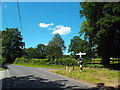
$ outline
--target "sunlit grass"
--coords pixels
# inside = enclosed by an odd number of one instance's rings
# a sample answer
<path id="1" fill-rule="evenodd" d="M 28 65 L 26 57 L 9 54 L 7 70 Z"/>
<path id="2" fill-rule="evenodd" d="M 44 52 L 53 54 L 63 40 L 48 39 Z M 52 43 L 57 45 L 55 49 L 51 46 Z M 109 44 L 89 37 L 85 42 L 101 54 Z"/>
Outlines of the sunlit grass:
<path id="1" fill-rule="evenodd" d="M 4 68 L 0 68 L 0 71 L 5 70 Z"/>
<path id="2" fill-rule="evenodd" d="M 48 68 L 60 69 L 64 69 L 66 67 L 62 65 L 51 65 L 53 64 L 49 65 L 41 65 L 33 64 L 29 64 L 25 63 L 27 64 L 12 64 L 15 65 L 19 65 L 31 67 L 35 67 Z"/>
<path id="3" fill-rule="evenodd" d="M 76 79 L 85 81 L 90 82 L 94 84 L 101 83 L 105 83 L 105 85 L 110 86 L 117 86 L 118 84 L 118 71 L 111 71 L 107 69 L 103 68 L 84 68 L 82 72 L 79 71 L 79 67 L 75 68 L 77 69 L 71 71 L 71 72 L 65 70 L 53 71 L 54 72 L 58 74 L 60 74 L 68 77 L 75 78 Z"/>

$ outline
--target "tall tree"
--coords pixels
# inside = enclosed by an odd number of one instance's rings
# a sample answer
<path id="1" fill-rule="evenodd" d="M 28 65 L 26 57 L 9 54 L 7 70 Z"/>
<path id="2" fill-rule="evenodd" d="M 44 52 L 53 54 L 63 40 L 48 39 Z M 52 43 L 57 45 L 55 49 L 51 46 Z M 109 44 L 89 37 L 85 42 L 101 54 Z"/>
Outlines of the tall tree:
<path id="1" fill-rule="evenodd" d="M 25 49 L 26 57 L 27 58 L 35 58 L 36 54 L 36 48 L 30 47 L 31 48 L 27 48 Z"/>
<path id="2" fill-rule="evenodd" d="M 0 31 L 0 57 L 2 54 L 2 31 Z"/>
<path id="3" fill-rule="evenodd" d="M 22 51 L 23 53 L 22 47 L 23 49 L 24 44 L 22 40 L 23 39 L 21 35 L 21 32 L 17 30 L 19 29 L 17 28 L 6 28 L 6 30 L 2 31 L 2 57 L 6 58 L 6 62 L 9 63 L 13 63 L 17 57 L 19 57 L 23 54 Z"/>
<path id="4" fill-rule="evenodd" d="M 78 36 L 74 36 L 73 39 L 72 38 L 69 46 L 68 52 L 72 52 L 70 53 L 75 57 L 77 56 L 75 54 L 80 52 L 84 52 L 88 54 L 87 56 L 91 57 L 90 56 L 91 51 L 90 53 L 90 51 L 89 42 L 85 40 L 83 40 Z"/>
<path id="5" fill-rule="evenodd" d="M 81 4 L 82 10 L 80 11 L 81 17 L 85 17 L 86 19 L 87 24 L 88 22 L 87 27 L 89 27 L 89 31 L 88 29 L 87 32 L 88 34 L 85 36 L 89 37 L 90 44 L 94 46 L 97 45 L 97 48 L 98 52 L 102 57 L 102 63 L 105 65 L 109 65 L 110 63 L 110 57 L 119 57 L 120 55 L 120 53 L 117 52 L 120 51 L 120 46 L 119 48 L 120 40 L 120 30 L 119 26 L 120 18 L 120 4 L 116 2 L 112 2 L 102 3 L 104 2 L 98 3 L 99 2 L 94 3 L 86 2 L 82 2 Z M 86 32 L 85 29 L 82 31 Z M 113 53 L 114 51 L 114 55 Z"/>
<path id="6" fill-rule="evenodd" d="M 45 58 L 46 54 L 46 46 L 43 44 L 38 44 L 36 50 L 36 56 L 37 58 L 41 58 L 41 59 Z"/>
<path id="7" fill-rule="evenodd" d="M 49 55 L 53 61 L 55 57 L 56 59 L 57 57 L 57 59 L 61 57 L 65 49 L 66 48 L 64 44 L 64 40 L 62 40 L 61 36 L 59 34 L 55 34 L 55 35 L 52 39 L 48 44 L 46 51 L 47 55 Z"/>

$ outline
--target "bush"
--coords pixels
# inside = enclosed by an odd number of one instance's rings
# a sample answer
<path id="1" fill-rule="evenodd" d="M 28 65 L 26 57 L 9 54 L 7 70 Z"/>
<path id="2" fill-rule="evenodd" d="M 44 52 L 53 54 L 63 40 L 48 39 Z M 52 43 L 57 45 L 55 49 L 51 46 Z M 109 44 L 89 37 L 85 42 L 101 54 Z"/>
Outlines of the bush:
<path id="1" fill-rule="evenodd" d="M 15 64 L 24 63 L 28 63 L 28 60 L 26 58 L 22 57 L 20 58 L 16 58 L 14 62 Z"/>
<path id="2" fill-rule="evenodd" d="M 33 59 L 32 62 L 34 64 L 39 64 L 37 65 L 45 64 L 46 64 L 46 63 L 48 59 Z"/>
<path id="3" fill-rule="evenodd" d="M 91 59 L 86 57 L 86 58 L 83 59 L 83 65 L 87 65 L 91 60 Z"/>
<path id="4" fill-rule="evenodd" d="M 63 59 L 59 59 L 57 62 L 57 64 L 69 66 L 77 65 L 77 60 L 76 60 L 72 58 L 61 58 Z"/>
<path id="5" fill-rule="evenodd" d="M 17 64 L 24 63 L 36 64 L 40 65 L 41 64 L 46 64 L 46 61 L 49 59 L 28 59 L 27 57 L 27 59 L 23 57 L 19 58 L 16 58 L 15 62 L 13 63 Z"/>
<path id="6" fill-rule="evenodd" d="M 47 59 L 27 59 L 23 57 L 20 58 L 16 58 L 15 62 L 13 63 L 18 64 L 22 63 L 21 64 L 23 63 L 27 63 L 41 65 L 55 65 L 53 64 L 60 65 L 69 66 L 78 65 L 77 62 L 78 61 L 72 58 L 62 58 L 57 60 L 56 58 L 54 61 L 50 61 Z"/>
<path id="7" fill-rule="evenodd" d="M 2 58 L 2 63 L 5 63 L 6 62 L 6 58 Z"/>
<path id="8" fill-rule="evenodd" d="M 87 64 L 85 65 L 84 66 L 84 67 L 97 68 L 103 68 L 104 66 L 100 64 Z"/>

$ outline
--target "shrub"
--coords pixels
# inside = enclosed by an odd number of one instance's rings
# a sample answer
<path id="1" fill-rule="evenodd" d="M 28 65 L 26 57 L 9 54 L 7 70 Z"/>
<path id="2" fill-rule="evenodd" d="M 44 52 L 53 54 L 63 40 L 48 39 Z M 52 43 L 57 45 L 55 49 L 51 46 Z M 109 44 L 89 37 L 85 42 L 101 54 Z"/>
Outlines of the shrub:
<path id="1" fill-rule="evenodd" d="M 103 68 L 104 66 L 100 64 L 87 64 L 83 66 L 86 66 L 84 67 L 96 68 Z"/>
<path id="2" fill-rule="evenodd" d="M 77 60 L 76 60 L 72 58 L 61 58 L 63 59 L 59 59 L 57 62 L 57 64 L 69 66 L 77 65 Z"/>
<path id="3" fill-rule="evenodd" d="M 6 62 L 6 58 L 2 58 L 2 63 Z"/>
<path id="4" fill-rule="evenodd" d="M 33 59 L 32 62 L 34 64 L 39 64 L 37 65 L 45 64 L 46 64 L 46 63 L 48 59 Z"/>
<path id="5" fill-rule="evenodd" d="M 40 65 L 41 64 L 46 64 L 46 63 L 48 59 L 30 59 L 22 57 L 20 58 L 16 58 L 15 62 L 13 63 L 17 64 L 24 63 L 36 64 Z"/>
<path id="6" fill-rule="evenodd" d="M 28 63 L 28 60 L 29 62 L 31 61 L 27 59 L 23 57 L 19 58 L 16 58 L 14 62 L 15 64 L 24 63 Z"/>
<path id="7" fill-rule="evenodd" d="M 83 65 L 87 65 L 91 60 L 91 59 L 86 57 L 86 58 L 83 59 Z"/>

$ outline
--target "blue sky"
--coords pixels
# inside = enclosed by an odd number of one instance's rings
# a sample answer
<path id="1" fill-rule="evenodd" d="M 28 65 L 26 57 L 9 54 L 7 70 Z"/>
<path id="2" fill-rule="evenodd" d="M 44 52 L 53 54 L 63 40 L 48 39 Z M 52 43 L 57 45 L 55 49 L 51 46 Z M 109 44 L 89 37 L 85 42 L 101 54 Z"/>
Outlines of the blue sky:
<path id="1" fill-rule="evenodd" d="M 41 43 L 44 44 L 48 44 L 48 43 L 53 37 L 55 33 L 57 33 L 61 34 L 62 39 L 65 41 L 65 45 L 68 46 L 70 43 L 70 38 L 71 40 L 74 36 L 79 35 L 78 33 L 80 30 L 80 26 L 83 20 L 83 19 L 80 18 L 79 10 L 81 9 L 80 6 L 79 2 L 19 2 L 20 9 L 21 13 L 22 25 L 23 30 L 22 34 L 24 39 L 22 40 L 25 41 L 25 47 L 27 48 L 31 47 L 35 47 L 39 44 Z M 20 24 L 18 14 L 17 3 L 15 2 L 5 2 L 3 3 L 2 12 L 2 27 L 3 31 L 5 28 L 19 28 L 20 31 Z M 67 52 L 67 50 L 65 54 L 69 54 Z"/>

